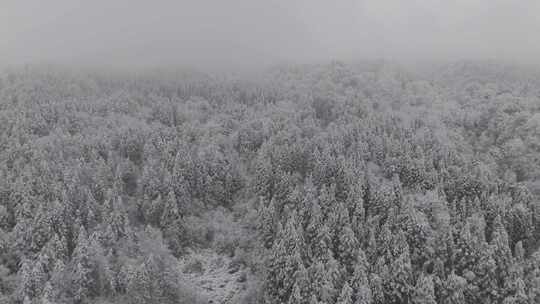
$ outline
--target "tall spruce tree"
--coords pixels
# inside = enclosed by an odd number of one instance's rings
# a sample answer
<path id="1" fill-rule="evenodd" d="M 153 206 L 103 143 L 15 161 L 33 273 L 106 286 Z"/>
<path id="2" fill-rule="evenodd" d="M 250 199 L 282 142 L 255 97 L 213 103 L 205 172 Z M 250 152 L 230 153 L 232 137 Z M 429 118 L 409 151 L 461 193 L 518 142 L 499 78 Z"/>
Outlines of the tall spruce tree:
<path id="1" fill-rule="evenodd" d="M 429 275 L 421 274 L 417 281 L 413 294 L 411 303 L 416 304 L 437 304 L 435 296 L 434 285 L 432 277 Z"/>
<path id="2" fill-rule="evenodd" d="M 73 254 L 72 261 L 71 260 L 73 271 L 73 289 L 74 299 L 76 303 L 86 303 L 91 295 L 92 289 L 95 283 L 92 276 L 92 262 L 89 253 L 89 241 L 86 230 L 83 225 L 81 227 L 78 236 L 77 244 Z"/>
<path id="3" fill-rule="evenodd" d="M 352 289 L 346 281 L 342 288 L 339 296 L 337 299 L 337 300 L 336 304 L 350 304 L 354 303 L 352 301 L 353 291 Z"/>

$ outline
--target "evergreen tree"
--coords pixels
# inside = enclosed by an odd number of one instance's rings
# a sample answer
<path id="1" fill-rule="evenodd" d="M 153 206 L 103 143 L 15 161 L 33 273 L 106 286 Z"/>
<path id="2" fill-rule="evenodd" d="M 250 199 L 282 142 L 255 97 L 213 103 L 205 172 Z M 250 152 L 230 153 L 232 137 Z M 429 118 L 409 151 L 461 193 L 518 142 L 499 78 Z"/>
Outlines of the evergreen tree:
<path id="1" fill-rule="evenodd" d="M 84 226 L 81 226 L 78 236 L 77 245 L 73 254 L 72 260 L 73 274 L 74 298 L 77 303 L 85 303 L 90 296 L 95 282 L 93 281 L 92 272 L 92 262 L 89 253 L 89 240 Z"/>
<path id="2" fill-rule="evenodd" d="M 376 273 L 372 273 L 370 276 L 370 282 L 369 280 L 370 286 L 369 284 L 373 300 L 373 303 L 378 304 L 385 304 L 385 297 L 384 288 L 383 283 L 384 285 L 383 279 L 380 275 Z M 384 270 L 382 274 L 385 274 Z"/>
<path id="3" fill-rule="evenodd" d="M 494 254 L 493 256 L 496 262 L 497 266 L 497 278 L 499 282 L 499 287 L 509 273 L 509 269 L 512 262 L 512 256 L 511 251 L 509 247 L 508 235 L 502 221 L 502 217 L 497 216 L 493 224 L 493 233 L 492 237 L 491 244 L 494 250 Z"/>
<path id="4" fill-rule="evenodd" d="M 296 282 L 295 283 L 295 288 L 298 288 L 298 294 L 300 295 L 301 301 L 298 303 L 306 303 L 309 296 L 313 293 L 309 279 L 309 275 L 307 270 L 303 264 L 300 264 L 298 269 L 295 275 Z M 296 291 L 292 292 L 296 294 Z"/>
<path id="5" fill-rule="evenodd" d="M 173 191 L 171 190 L 168 195 L 161 217 L 160 222 L 160 226 L 163 231 L 163 237 L 165 238 L 166 242 L 171 250 L 175 255 L 179 255 L 183 249 L 183 245 L 182 241 L 184 232 L 183 226 L 184 227 L 180 213 L 178 209 L 176 197 Z"/>
<path id="6" fill-rule="evenodd" d="M 413 289 L 411 281 L 412 277 L 412 268 L 408 252 L 405 252 L 390 264 L 389 271 L 385 279 L 384 285 L 386 298 L 389 303 L 407 303 L 410 299 Z"/>
<path id="7" fill-rule="evenodd" d="M 360 240 L 366 238 L 366 228 L 364 227 L 365 219 L 365 211 L 364 207 L 363 198 L 360 196 L 356 201 L 354 205 L 354 209 L 352 210 L 352 214 L 351 225 L 357 239 Z"/>
<path id="8" fill-rule="evenodd" d="M 164 211 L 164 203 L 162 198 L 159 194 L 155 199 L 147 202 L 144 206 L 144 210 L 146 214 L 145 218 L 148 223 L 153 225 L 155 226 L 159 226 L 161 217 Z"/>
<path id="9" fill-rule="evenodd" d="M 271 251 L 271 256 L 267 262 L 268 272 L 266 278 L 266 288 L 267 298 L 273 303 L 280 303 L 288 301 L 293 287 L 295 283 L 295 275 L 300 268 L 303 262 L 301 258 L 301 254 L 302 242 L 296 228 L 296 216 L 293 214 L 288 220 L 285 228 L 278 227 L 278 236 Z"/>
<path id="10" fill-rule="evenodd" d="M 324 215 L 329 215 L 333 213 L 335 213 L 335 207 L 337 203 L 335 196 L 335 186 L 331 186 L 329 187 L 325 185 L 321 188 L 318 200 L 321 208 L 321 213 Z M 331 228 L 333 227 L 328 227 Z"/>
<path id="11" fill-rule="evenodd" d="M 306 232 L 306 238 L 308 242 L 311 242 L 315 238 L 320 227 L 324 221 L 322 212 L 319 204 L 317 200 L 313 200 L 315 201 L 312 201 L 309 207 L 310 208 L 309 213 L 309 222 L 308 222 L 305 230 Z"/>
<path id="12" fill-rule="evenodd" d="M 522 241 L 520 241 L 516 243 L 514 250 L 514 259 L 516 263 L 523 263 L 525 256 L 525 252 L 524 250 Z"/>
<path id="13" fill-rule="evenodd" d="M 338 255 L 341 263 L 351 274 L 353 270 L 353 265 L 355 264 L 357 255 L 358 242 L 355 237 L 354 233 L 348 224 L 346 224 L 342 232 L 339 236 Z"/>
<path id="14" fill-rule="evenodd" d="M 506 278 L 505 283 L 504 298 L 503 303 L 508 304 L 512 303 L 513 304 L 528 304 L 528 297 L 526 293 L 526 287 L 524 282 L 521 276 L 521 274 L 516 271 L 511 271 L 510 277 Z"/>
<path id="15" fill-rule="evenodd" d="M 459 276 L 452 272 L 446 280 L 445 285 L 445 293 L 442 300 L 442 303 L 447 304 L 465 304 L 464 291 L 467 283 L 465 279 Z"/>
<path id="16" fill-rule="evenodd" d="M 27 299 L 25 298 L 31 299 L 38 294 L 37 293 L 34 284 L 31 261 L 24 259 L 18 271 L 19 287 L 17 292 L 20 299 Z"/>
<path id="17" fill-rule="evenodd" d="M 293 286 L 292 292 L 291 295 L 290 295 L 287 303 L 290 304 L 303 304 L 304 302 L 303 295 L 302 297 L 302 292 L 300 287 L 296 282 Z"/>
<path id="18" fill-rule="evenodd" d="M 540 302 L 540 273 L 536 273 L 528 277 L 527 286 L 527 295 L 530 302 L 531 303 L 538 303 L 539 300 Z"/>
<path id="19" fill-rule="evenodd" d="M 68 256 L 68 253 L 66 244 L 64 240 L 60 238 L 58 234 L 54 233 L 42 250 L 42 252 L 44 252 L 53 260 L 66 260 Z"/>
<path id="20" fill-rule="evenodd" d="M 127 293 L 129 296 L 129 302 L 134 304 L 159 303 L 165 303 L 165 297 L 159 275 L 160 268 L 157 260 L 155 256 L 151 253 L 136 270 L 132 277 L 129 280 Z"/>
<path id="21" fill-rule="evenodd" d="M 480 258 L 482 251 L 486 249 L 486 244 L 484 239 L 479 236 L 480 232 L 483 236 L 483 228 L 477 233 L 472 232 L 474 226 L 470 223 L 466 223 L 462 228 L 457 239 L 456 243 L 456 247 L 453 252 L 452 261 L 457 271 L 463 273 L 465 270 L 474 268 L 472 267 L 477 264 Z"/>
<path id="22" fill-rule="evenodd" d="M 354 303 L 352 301 L 353 290 L 352 289 L 346 281 L 341 290 L 341 292 L 337 300 L 336 304 L 350 304 Z"/>
<path id="23" fill-rule="evenodd" d="M 377 247 L 377 256 L 383 258 L 389 263 L 393 260 L 394 256 L 393 255 L 393 250 L 392 246 L 393 242 L 393 236 L 391 231 L 389 225 L 385 224 L 381 229 L 376 241 Z"/>
<path id="24" fill-rule="evenodd" d="M 45 208 L 42 203 L 39 208 L 33 224 L 32 243 L 31 247 L 34 252 L 39 251 L 45 244 L 51 235 L 52 219 L 49 213 Z"/>
<path id="25" fill-rule="evenodd" d="M 121 239 L 129 240 L 133 239 L 133 232 L 130 225 L 129 218 L 121 197 L 119 195 L 114 201 L 112 207 L 112 211 L 108 220 L 108 224 L 112 233 L 112 237 L 114 242 L 115 242 Z"/>
<path id="26" fill-rule="evenodd" d="M 96 228 L 99 223 L 98 214 L 99 210 L 97 209 L 99 205 L 91 191 L 88 187 L 85 187 L 85 191 L 86 201 L 84 205 L 87 211 L 86 210 L 86 215 L 84 218 L 84 225 L 90 229 L 92 229 Z"/>
<path id="27" fill-rule="evenodd" d="M 318 196 L 317 189 L 313 183 L 311 176 L 308 176 L 305 181 L 303 187 L 303 196 L 301 202 L 299 213 L 300 217 L 302 220 L 301 222 L 303 229 L 307 229 L 308 226 L 311 221 L 312 216 L 312 212 L 315 204 L 318 205 Z M 320 212 L 320 205 L 315 208 L 319 208 Z"/>
<path id="28" fill-rule="evenodd" d="M 375 225 L 368 225 L 372 227 L 370 228 L 369 229 L 367 242 L 366 253 L 367 260 L 371 263 L 375 264 L 375 262 L 378 256 L 379 256 L 378 251 L 380 247 L 377 241 L 375 230 Z"/>
<path id="29" fill-rule="evenodd" d="M 319 288 L 317 289 L 319 292 L 319 297 L 323 303 L 332 303 L 335 301 L 335 297 L 337 292 L 331 278 L 327 275 L 325 275 L 320 283 Z"/>
<path id="30" fill-rule="evenodd" d="M 322 223 L 320 227 L 316 232 L 317 234 L 313 240 L 312 238 L 312 253 L 314 259 L 324 259 L 328 253 L 331 249 L 331 245 L 332 241 L 330 230 L 326 224 Z"/>
<path id="31" fill-rule="evenodd" d="M 48 282 L 47 282 L 44 288 L 41 298 L 41 304 L 52 304 L 56 303 L 54 294 L 54 290 L 52 285 L 50 281 Z"/>
<path id="32" fill-rule="evenodd" d="M 32 271 L 32 283 L 34 291 L 34 297 L 38 297 L 41 293 L 44 287 L 44 286 L 48 279 L 48 274 L 47 270 L 48 258 L 41 254 L 34 263 Z"/>
<path id="33" fill-rule="evenodd" d="M 434 286 L 433 280 L 431 276 L 422 274 L 417 281 L 413 295 L 412 299 L 412 303 L 417 304 L 437 304 L 435 297 Z"/>
<path id="34" fill-rule="evenodd" d="M 335 205 L 335 206 L 331 211 L 329 215 L 328 221 L 333 232 L 333 237 L 336 241 L 335 249 L 336 247 L 337 249 L 339 240 L 339 236 L 343 231 L 345 225 L 348 225 L 350 229 L 350 220 L 349 213 L 344 203 L 340 202 Z"/>
<path id="35" fill-rule="evenodd" d="M 373 303 L 372 291 L 371 290 L 368 284 L 361 284 L 356 291 L 354 298 L 355 298 L 355 302 L 353 303 L 362 304 L 369 304 Z"/>
<path id="36" fill-rule="evenodd" d="M 351 181 L 352 184 L 348 193 L 346 201 L 346 205 L 349 212 L 352 216 L 354 223 L 358 225 L 364 222 L 365 220 L 364 191 L 362 182 Z M 358 178 L 358 176 L 354 176 L 354 178 Z"/>
<path id="37" fill-rule="evenodd" d="M 263 239 L 263 244 L 266 248 L 270 249 L 274 241 L 275 233 L 275 222 L 274 218 L 276 214 L 274 201 L 273 200 L 269 202 L 268 206 L 265 206 L 264 199 L 260 198 L 260 204 L 258 217 L 259 219 L 258 224 L 258 231 L 260 232 Z"/>
<path id="38" fill-rule="evenodd" d="M 56 260 L 52 271 L 51 274 L 51 282 L 52 282 L 56 285 L 62 285 L 62 284 L 68 275 L 67 276 L 65 272 L 66 268 L 64 262 L 61 260 Z"/>
<path id="39" fill-rule="evenodd" d="M 353 271 L 351 282 L 353 290 L 353 303 L 366 304 L 372 303 L 373 299 L 369 283 L 368 263 L 364 253 L 360 248 L 359 250 L 357 260 L 358 262 L 354 266 L 354 273 Z"/>
<path id="40" fill-rule="evenodd" d="M 334 295 L 336 296 L 339 294 L 339 286 L 342 286 L 348 277 L 348 273 L 347 273 L 342 265 L 332 255 L 330 251 L 329 251 L 326 258 L 324 260 L 326 261 L 325 266 L 327 274 L 331 281 L 334 287 L 338 289 L 334 291 Z"/>
<path id="41" fill-rule="evenodd" d="M 308 270 L 309 276 L 309 280 L 311 284 L 311 291 L 321 303 L 330 303 L 334 300 L 335 292 L 334 286 L 331 277 L 328 272 L 327 269 L 322 261 L 317 261 L 312 264 Z"/>
<path id="42" fill-rule="evenodd" d="M 497 268 L 495 260 L 493 256 L 493 250 L 485 245 L 479 254 L 477 263 L 470 268 L 470 271 L 464 272 L 472 275 L 467 278 L 469 282 L 469 289 L 466 293 L 467 297 L 476 302 L 483 303 L 491 303 L 497 301 L 500 297 L 500 288 L 496 271 Z"/>

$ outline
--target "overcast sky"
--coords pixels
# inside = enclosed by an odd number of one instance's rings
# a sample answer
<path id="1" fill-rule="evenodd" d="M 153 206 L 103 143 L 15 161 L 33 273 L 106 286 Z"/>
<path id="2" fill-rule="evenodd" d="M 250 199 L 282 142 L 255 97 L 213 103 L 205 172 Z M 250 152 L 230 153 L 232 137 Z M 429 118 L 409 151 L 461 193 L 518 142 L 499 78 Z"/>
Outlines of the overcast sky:
<path id="1" fill-rule="evenodd" d="M 105 65 L 189 65 L 204 67 L 216 66 L 265 65 L 286 62 L 304 63 L 313 61 L 370 59 L 419 60 L 497 59 L 521 62 L 540 62 L 540 1 L 536 0 L 269 0 L 154 0 L 0 0 L 0 64 L 50 63 Z"/>

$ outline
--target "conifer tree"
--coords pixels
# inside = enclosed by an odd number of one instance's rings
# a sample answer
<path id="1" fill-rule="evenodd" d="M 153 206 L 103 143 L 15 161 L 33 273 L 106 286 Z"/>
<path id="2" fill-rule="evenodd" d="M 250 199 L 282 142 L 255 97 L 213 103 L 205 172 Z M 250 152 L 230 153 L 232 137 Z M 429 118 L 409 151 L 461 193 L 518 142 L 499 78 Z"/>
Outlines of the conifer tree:
<path id="1" fill-rule="evenodd" d="M 160 224 L 160 219 L 163 213 L 165 207 L 163 206 L 165 205 L 161 196 L 162 195 L 158 195 L 154 200 L 148 201 L 146 206 L 145 207 L 144 206 L 146 215 L 145 217 L 147 222 L 155 226 L 159 226 Z"/>
<path id="2" fill-rule="evenodd" d="M 391 248 L 390 253 L 391 251 L 391 256 L 395 258 L 405 253 L 410 256 L 411 248 L 410 250 L 409 244 L 407 240 L 407 233 L 400 229 L 396 231 L 392 237 Z"/>
<path id="3" fill-rule="evenodd" d="M 127 293 L 129 296 L 129 302 L 134 304 L 153 303 L 166 303 L 165 291 L 163 289 L 163 284 L 161 276 L 160 277 L 161 268 L 158 264 L 159 262 L 154 254 L 150 254 L 134 272 L 129 280 Z"/>
<path id="4" fill-rule="evenodd" d="M 260 200 L 260 207 L 258 217 L 259 221 L 258 222 L 258 231 L 260 232 L 263 239 L 263 245 L 269 249 L 272 245 L 274 241 L 275 235 L 275 222 L 274 218 L 276 214 L 274 200 L 271 200 L 268 204 L 268 206 L 265 206 L 263 197 Z"/>
<path id="5" fill-rule="evenodd" d="M 516 262 L 517 263 L 523 263 L 525 254 L 522 241 L 520 241 L 516 243 L 514 250 L 514 259 Z"/>
<path id="6" fill-rule="evenodd" d="M 331 280 L 334 286 L 338 288 L 335 292 L 336 292 L 336 297 L 338 293 L 339 294 L 339 286 L 342 286 L 347 279 L 349 275 L 346 271 L 343 266 L 339 261 L 335 259 L 330 251 L 328 251 L 327 257 L 323 260 L 327 261 L 325 265 L 328 276 Z"/>
<path id="7" fill-rule="evenodd" d="M 372 273 L 370 276 L 369 284 L 372 296 L 373 302 L 373 303 L 378 304 L 385 304 L 385 295 L 384 291 L 383 280 L 380 275 L 376 273 Z"/>
<path id="8" fill-rule="evenodd" d="M 417 281 L 413 295 L 412 299 L 412 303 L 417 304 L 437 304 L 435 297 L 434 287 L 433 280 L 431 276 L 422 274 Z"/>
<path id="9" fill-rule="evenodd" d="M 393 259 L 393 250 L 392 246 L 393 242 L 393 238 L 392 233 L 387 223 L 382 227 L 377 239 L 377 256 L 385 259 L 389 264 Z"/>
<path id="10" fill-rule="evenodd" d="M 26 299 L 26 298 L 30 299 L 37 295 L 34 284 L 31 261 L 25 258 L 22 262 L 21 266 L 18 271 L 19 287 L 17 292 L 20 299 Z"/>
<path id="11" fill-rule="evenodd" d="M 56 260 L 54 264 L 53 269 L 51 273 L 51 281 L 56 284 L 64 280 L 66 276 L 65 272 L 66 268 L 64 262 L 61 260 Z"/>
<path id="12" fill-rule="evenodd" d="M 472 224 L 468 223 L 463 226 L 460 232 L 456 242 L 456 247 L 454 251 L 454 256 L 452 256 L 455 268 L 458 272 L 463 272 L 468 269 L 472 269 L 473 266 L 477 264 L 478 260 L 480 259 L 480 255 L 483 248 L 485 248 L 485 241 L 478 239 L 475 234 L 471 233 L 471 225 Z"/>
<path id="13" fill-rule="evenodd" d="M 303 187 L 303 196 L 301 202 L 299 213 L 301 220 L 301 224 L 303 229 L 307 229 L 308 226 L 311 221 L 312 216 L 312 212 L 315 204 L 319 205 L 318 204 L 318 196 L 316 187 L 313 183 L 311 175 L 306 178 Z M 319 208 L 320 210 L 320 206 L 316 206 Z"/>
<path id="14" fill-rule="evenodd" d="M 337 300 L 336 304 L 350 304 L 354 303 L 352 301 L 353 290 L 352 289 L 346 281 L 341 290 L 341 292 Z"/>
<path id="15" fill-rule="evenodd" d="M 527 284 L 526 282 L 527 296 L 528 298 L 531 303 L 538 303 L 540 300 L 540 271 L 537 270 L 527 276 Z"/>
<path id="16" fill-rule="evenodd" d="M 164 207 L 161 216 L 160 221 L 160 225 L 162 228 L 171 225 L 177 220 L 180 218 L 180 214 L 178 208 L 177 201 L 175 193 L 171 190 L 170 190 L 165 201 Z"/>
<path id="17" fill-rule="evenodd" d="M 94 229 L 99 224 L 99 220 L 98 216 L 99 210 L 97 209 L 99 205 L 90 189 L 87 187 L 85 187 L 85 191 L 86 201 L 84 205 L 86 209 L 87 210 L 86 215 L 84 218 L 84 225 L 90 229 Z"/>
<path id="18" fill-rule="evenodd" d="M 490 303 L 496 301 L 500 298 L 500 287 L 496 271 L 497 267 L 496 262 L 493 256 L 493 249 L 485 244 L 478 249 L 477 258 L 476 263 L 468 268 L 464 273 L 469 273 L 469 269 L 473 275 L 467 278 L 469 282 L 468 290 L 466 293 L 467 298 L 474 299 L 474 301 L 482 303 Z"/>
<path id="19" fill-rule="evenodd" d="M 309 281 L 311 285 L 310 289 L 312 293 L 316 297 L 312 297 L 311 300 L 315 299 L 322 303 L 332 303 L 335 295 L 335 291 L 331 276 L 329 274 L 326 267 L 325 268 L 324 262 L 319 260 L 314 262 L 308 269 L 309 277 Z"/>
<path id="20" fill-rule="evenodd" d="M 355 299 L 353 303 L 362 304 L 369 304 L 373 303 L 373 299 L 372 292 L 368 283 L 366 282 L 358 286 L 354 295 L 354 299 Z"/>
<path id="21" fill-rule="evenodd" d="M 290 304 L 303 304 L 304 302 L 303 295 L 302 297 L 302 292 L 300 287 L 296 282 L 293 286 L 292 291 L 287 303 Z"/>
<path id="22" fill-rule="evenodd" d="M 299 294 L 301 298 L 301 302 L 299 303 L 306 303 L 313 291 L 311 288 L 311 283 L 309 279 L 309 274 L 303 263 L 300 263 L 297 271 L 295 274 L 295 286 L 297 286 Z"/>
<path id="23" fill-rule="evenodd" d="M 296 216 L 294 213 L 288 220 L 284 228 L 278 227 L 278 236 L 271 251 L 271 256 L 267 263 L 268 271 L 266 279 L 267 286 L 266 287 L 267 297 L 274 303 L 286 302 L 289 298 L 296 280 L 295 276 L 298 270 L 300 270 L 303 262 L 301 256 L 302 241 L 296 229 Z"/>
<path id="24" fill-rule="evenodd" d="M 497 277 L 499 282 L 503 282 L 508 275 L 510 266 L 512 262 L 512 256 L 511 251 L 509 247 L 508 235 L 504 226 L 502 220 L 501 216 L 497 216 L 493 224 L 493 233 L 492 237 L 491 244 L 494 250 L 494 254 L 493 256 L 496 262 L 497 266 Z"/>
<path id="25" fill-rule="evenodd" d="M 133 232 L 130 224 L 128 215 L 123 203 L 122 199 L 119 195 L 114 201 L 112 207 L 112 211 L 109 218 L 108 224 L 112 233 L 113 240 L 117 241 L 123 238 L 130 241 L 133 237 Z"/>
<path id="26" fill-rule="evenodd" d="M 358 247 L 358 242 L 355 236 L 353 231 L 347 223 L 343 229 L 342 233 L 339 236 L 338 255 L 341 263 L 351 274 L 353 270 L 353 265 L 355 264 L 357 255 Z"/>
<path id="27" fill-rule="evenodd" d="M 466 304 L 465 299 L 464 292 L 467 283 L 465 279 L 459 276 L 452 272 L 446 280 L 445 285 L 445 293 L 442 300 L 442 304 Z"/>
<path id="28" fill-rule="evenodd" d="M 51 236 L 52 220 L 49 213 L 45 208 L 42 203 L 39 208 L 33 223 L 32 243 L 31 247 L 34 252 L 39 251 L 45 244 L 50 237 Z"/>
<path id="29" fill-rule="evenodd" d="M 323 275 L 322 278 L 323 278 L 317 290 L 319 291 L 319 297 L 323 303 L 332 303 L 335 301 L 335 297 L 337 292 L 331 278 L 327 275 Z"/>
<path id="30" fill-rule="evenodd" d="M 411 281 L 412 277 L 412 268 L 408 252 L 405 252 L 395 259 L 390 265 L 389 271 L 384 284 L 386 297 L 390 303 L 409 302 L 412 292 L 412 285 Z"/>
<path id="31" fill-rule="evenodd" d="M 379 255 L 378 251 L 380 247 L 377 242 L 376 236 L 375 229 L 374 225 L 371 225 L 371 228 L 369 228 L 367 240 L 366 255 L 367 259 L 369 262 L 374 264 L 376 260 Z"/>
<path id="32" fill-rule="evenodd" d="M 321 211 L 323 215 L 329 215 L 333 213 L 336 205 L 335 190 L 335 186 L 331 186 L 329 187 L 325 185 L 321 188 L 318 201 L 320 205 Z M 331 228 L 333 227 L 328 227 Z"/>
<path id="33" fill-rule="evenodd" d="M 73 274 L 74 296 L 76 303 L 82 303 L 86 302 L 92 290 L 94 284 L 92 274 L 92 262 L 89 253 L 89 240 L 84 226 L 81 226 L 78 236 L 77 245 L 73 254 L 72 262 L 73 268 Z"/>
<path id="34" fill-rule="evenodd" d="M 47 243 L 44 248 L 47 255 L 51 257 L 51 259 L 56 260 L 66 260 L 68 256 L 67 246 L 66 245 L 65 240 L 61 239 L 59 235 L 56 233 L 54 233 Z"/>
<path id="35" fill-rule="evenodd" d="M 319 230 L 321 225 L 324 221 L 322 212 L 318 200 L 315 200 L 310 203 L 309 209 L 310 207 L 309 214 L 309 222 L 308 222 L 305 230 L 307 237 L 306 236 L 307 241 L 311 242 L 315 237 L 317 235 L 317 231 Z"/>
<path id="36" fill-rule="evenodd" d="M 526 287 L 524 282 L 522 278 L 519 273 L 513 272 L 505 282 L 504 298 L 503 303 L 507 304 L 528 304 L 528 297 L 526 293 Z"/>
<path id="37" fill-rule="evenodd" d="M 330 230 L 326 224 L 322 223 L 320 227 L 316 232 L 317 233 L 314 239 L 312 239 L 312 253 L 314 259 L 323 259 L 331 249 L 332 240 Z"/>
<path id="38" fill-rule="evenodd" d="M 363 222 L 365 219 L 364 196 L 365 195 L 362 182 L 351 181 L 352 184 L 348 193 L 346 201 L 346 205 L 349 212 L 352 216 L 354 222 L 358 224 Z M 356 175 L 355 178 L 359 178 Z"/>
<path id="39" fill-rule="evenodd" d="M 54 294 L 54 290 L 52 285 L 50 281 L 48 282 L 47 282 L 44 288 L 41 298 L 41 303 L 39 304 L 52 304 L 56 303 Z"/>
<path id="40" fill-rule="evenodd" d="M 357 263 L 354 265 L 354 269 L 351 280 L 351 286 L 353 289 L 353 303 L 366 304 L 370 304 L 373 300 L 371 290 L 369 284 L 369 280 L 368 265 L 367 260 L 363 251 L 359 248 L 357 259 Z"/>
<path id="41" fill-rule="evenodd" d="M 45 255 L 40 254 L 38 258 L 34 263 L 32 270 L 32 283 L 34 291 L 34 298 L 40 295 L 42 291 L 44 286 L 48 279 L 48 273 L 47 269 L 48 259 Z"/>
<path id="42" fill-rule="evenodd" d="M 176 198 L 173 191 L 170 191 L 160 220 L 160 224 L 163 232 L 163 236 L 167 243 L 173 254 L 178 256 L 184 250 L 183 246 L 184 246 L 183 242 L 184 226 L 182 219 L 178 210 L 177 205 Z"/>

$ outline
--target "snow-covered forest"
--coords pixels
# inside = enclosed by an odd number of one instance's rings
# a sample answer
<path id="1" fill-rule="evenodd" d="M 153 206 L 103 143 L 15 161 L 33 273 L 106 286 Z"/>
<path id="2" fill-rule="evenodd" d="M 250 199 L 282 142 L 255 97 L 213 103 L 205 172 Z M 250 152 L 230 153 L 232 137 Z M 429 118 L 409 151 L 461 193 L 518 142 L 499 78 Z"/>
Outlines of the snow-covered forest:
<path id="1" fill-rule="evenodd" d="M 382 61 L 357 64 L 332 63 L 316 65 L 279 66 L 250 75 L 225 77 L 184 70 L 160 70 L 134 73 L 35 66 L 6 69 L 0 74 L 0 303 L 146 303 L 435 304 L 540 304 L 540 70 L 491 62 L 459 62 L 418 71 Z"/>

